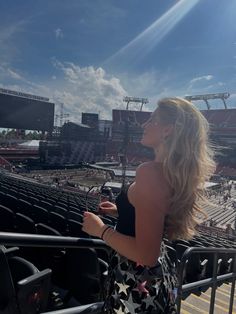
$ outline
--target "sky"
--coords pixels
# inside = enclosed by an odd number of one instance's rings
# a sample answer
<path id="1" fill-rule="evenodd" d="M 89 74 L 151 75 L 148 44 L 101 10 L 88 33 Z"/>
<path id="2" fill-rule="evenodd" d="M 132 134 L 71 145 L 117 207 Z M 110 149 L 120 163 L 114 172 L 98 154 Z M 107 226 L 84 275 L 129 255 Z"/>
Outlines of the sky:
<path id="1" fill-rule="evenodd" d="M 171 96 L 179 96 L 226 92 L 232 94 L 227 101 L 229 107 L 236 107 L 236 0 L 76 0 L 23 0 L 0 0 L 0 87 L 47 97 L 56 104 L 56 113 L 60 111 L 60 103 L 64 104 L 64 113 L 69 114 L 69 121 L 80 122 L 82 112 L 98 112 L 100 119 L 111 119 L 112 109 L 124 109 L 126 105 L 122 98 L 127 96 L 148 98 L 149 103 L 145 105 L 144 110 L 153 111 L 159 98 Z M 224 108 L 221 101 L 210 101 L 212 107 Z M 199 101 L 198 105 L 201 110 L 207 106 Z M 130 104 L 130 109 L 136 109 L 135 104 Z"/>

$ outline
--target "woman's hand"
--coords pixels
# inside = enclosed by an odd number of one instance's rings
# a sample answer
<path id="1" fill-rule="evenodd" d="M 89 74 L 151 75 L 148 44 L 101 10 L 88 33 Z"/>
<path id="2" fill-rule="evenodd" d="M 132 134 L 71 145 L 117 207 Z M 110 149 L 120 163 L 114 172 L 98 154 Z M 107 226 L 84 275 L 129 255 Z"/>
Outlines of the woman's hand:
<path id="1" fill-rule="evenodd" d="M 104 214 L 108 214 L 113 216 L 117 216 L 118 215 L 117 210 L 117 208 L 115 204 L 111 202 L 107 201 L 103 202 L 102 201 L 99 205 L 99 213 Z"/>
<path id="2" fill-rule="evenodd" d="M 83 223 L 83 225 L 82 230 L 90 235 L 97 237 L 101 237 L 103 230 L 105 224 L 103 222 L 98 216 L 90 212 L 84 212 Z"/>

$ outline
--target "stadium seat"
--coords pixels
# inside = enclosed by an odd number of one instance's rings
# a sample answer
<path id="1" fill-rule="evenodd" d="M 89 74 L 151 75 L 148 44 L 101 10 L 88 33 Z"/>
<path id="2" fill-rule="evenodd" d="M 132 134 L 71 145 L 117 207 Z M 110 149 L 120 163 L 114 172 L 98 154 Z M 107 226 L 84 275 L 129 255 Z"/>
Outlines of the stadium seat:
<path id="1" fill-rule="evenodd" d="M 73 202 L 71 202 L 69 207 L 69 211 L 78 212 L 80 212 L 80 207 L 79 209 L 78 205 Z"/>
<path id="2" fill-rule="evenodd" d="M 40 200 L 37 205 L 40 206 L 48 211 L 48 212 L 53 211 L 54 206 L 51 202 L 42 200 Z"/>
<path id="3" fill-rule="evenodd" d="M 63 216 L 63 217 L 67 217 L 67 211 L 68 213 L 67 209 L 61 206 L 57 205 L 55 205 L 53 209 L 53 212 L 57 213 Z"/>
<path id="4" fill-rule="evenodd" d="M 51 272 L 48 268 L 41 272 L 32 264 L 23 258 L 17 257 L 12 257 L 8 258 L 4 249 L 0 248 L 0 275 L 1 279 L 0 284 L 0 312 L 6 314 L 24 314 L 22 313 L 33 314 L 40 313 L 46 310 L 47 306 L 50 286 L 50 278 Z"/>
<path id="5" fill-rule="evenodd" d="M 0 279 L 1 277 L 0 284 L 0 309 L 1 313 L 11 314 L 15 314 L 19 313 L 19 312 L 16 300 L 16 295 L 14 287 L 12 278 L 10 274 L 10 271 L 6 256 L 5 255 L 2 247 L 0 247 Z"/>
<path id="6" fill-rule="evenodd" d="M 90 238 L 90 236 L 82 230 L 82 223 L 79 222 L 72 219 L 68 219 L 68 234 L 73 237 Z"/>
<path id="7" fill-rule="evenodd" d="M 19 199 L 17 204 L 18 210 L 21 213 L 33 219 L 34 217 L 34 213 L 32 208 L 33 208 L 31 203 L 25 200 L 21 199 Z"/>
<path id="8" fill-rule="evenodd" d="M 6 194 L 6 203 L 7 207 L 11 209 L 11 210 L 15 212 L 17 211 L 17 207 L 18 199 L 15 197 L 9 194 Z"/>
<path id="9" fill-rule="evenodd" d="M 5 204 L 6 194 L 6 193 L 0 190 L 0 204 L 3 205 Z"/>
<path id="10" fill-rule="evenodd" d="M 28 201 L 29 195 L 29 191 L 27 191 L 27 194 L 22 192 L 19 192 L 18 194 L 18 198 L 23 200 Z"/>
<path id="11" fill-rule="evenodd" d="M 48 211 L 40 206 L 36 205 L 34 205 L 33 204 L 32 209 L 34 213 L 34 219 L 35 223 L 43 223 L 47 224 L 49 220 L 49 215 Z"/>
<path id="12" fill-rule="evenodd" d="M 16 213 L 16 231 L 19 233 L 26 233 L 35 234 L 36 232 L 36 228 L 33 220 L 29 217 L 20 213 Z"/>
<path id="13" fill-rule="evenodd" d="M 49 215 L 49 225 L 57 230 L 63 235 L 65 235 L 67 232 L 67 221 L 64 216 L 61 215 L 55 212 L 51 212 Z"/>
<path id="14" fill-rule="evenodd" d="M 36 206 L 39 202 L 39 199 L 34 196 L 29 196 L 27 200 L 32 204 L 36 204 Z"/>
<path id="15" fill-rule="evenodd" d="M 95 250 L 88 248 L 75 250 L 73 249 L 68 249 L 66 255 L 66 278 L 67 288 L 69 292 L 66 298 L 67 301 L 72 296 L 82 304 L 87 304 L 89 303 L 101 301 L 101 290 L 102 286 L 101 275 L 101 270 L 99 264 L 98 258 Z"/>
<path id="16" fill-rule="evenodd" d="M 71 219 L 82 223 L 83 221 L 83 215 L 81 214 L 77 211 L 77 212 L 70 210 L 68 213 L 68 219 Z"/>
<path id="17" fill-rule="evenodd" d="M 64 268 L 65 270 L 65 254 L 66 254 L 65 250 L 54 248 L 48 248 L 44 247 L 46 248 L 38 248 L 37 251 L 38 260 L 38 264 L 37 264 L 40 269 L 49 268 L 52 270 L 52 282 L 63 289 L 65 286 L 65 274 L 63 270 Z M 40 223 L 36 225 L 36 229 L 38 234 L 45 235 L 61 236 L 61 234 L 55 229 L 44 224 Z"/>
<path id="18" fill-rule="evenodd" d="M 3 231 L 7 232 L 14 231 L 15 227 L 15 215 L 13 211 L 6 207 L 2 205 L 0 205 L 0 230 Z"/>
<path id="19" fill-rule="evenodd" d="M 47 225 L 42 223 L 40 223 L 36 224 L 36 226 L 37 234 L 46 235 L 54 235 L 61 236 L 61 234 L 55 229 Z"/>

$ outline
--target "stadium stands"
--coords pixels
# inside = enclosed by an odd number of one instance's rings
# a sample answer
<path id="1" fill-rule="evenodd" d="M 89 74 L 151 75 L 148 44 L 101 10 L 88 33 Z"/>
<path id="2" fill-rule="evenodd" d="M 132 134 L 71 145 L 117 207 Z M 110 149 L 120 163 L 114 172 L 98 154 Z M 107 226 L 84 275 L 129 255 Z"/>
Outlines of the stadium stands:
<path id="1" fill-rule="evenodd" d="M 68 308 L 72 305 L 78 305 L 75 309 L 66 310 L 70 313 L 92 313 L 90 306 L 97 312 L 101 307 L 105 282 L 107 277 L 107 270 L 109 261 L 108 254 L 97 249 L 94 240 L 81 230 L 83 213 L 87 203 L 88 208 L 96 213 L 98 199 L 82 193 L 74 193 L 35 183 L 2 173 L 0 173 L 0 231 L 12 232 L 16 239 L 20 235 L 17 242 L 12 241 L 10 246 L 24 246 L 24 241 L 31 241 L 32 247 L 21 247 L 15 254 L 17 263 L 23 259 L 34 265 L 37 274 L 44 274 L 44 270 L 50 268 L 52 272 L 49 277 L 47 271 L 47 281 L 50 276 L 52 285 L 50 290 L 46 289 L 49 301 L 42 301 L 42 308 L 46 311 Z M 201 226 L 198 233 L 193 239 L 188 241 L 180 240 L 173 242 L 165 240 L 171 260 L 177 265 L 178 271 L 181 276 L 181 286 L 178 290 L 179 298 L 186 299 L 192 293 L 199 295 L 206 292 L 213 283 L 210 279 L 218 277 L 218 285 L 223 283 L 234 282 L 236 271 L 235 266 L 236 243 L 233 236 L 216 226 Z M 222 205 L 219 204 L 219 200 L 223 201 L 224 194 L 229 188 L 229 182 L 223 182 L 221 193 L 209 195 L 212 204 L 207 209 L 209 213 L 209 222 L 214 218 L 218 225 L 226 226 L 222 223 L 232 222 L 231 211 L 222 218 Z M 107 215 L 102 218 L 106 224 L 115 225 L 116 219 Z M 83 238 L 84 249 L 79 248 L 75 250 L 72 246 L 78 245 L 78 238 Z M 9 246 L 9 243 L 2 232 L 0 233 L 1 244 Z M 15 285 L 11 285 L 12 293 L 18 293 L 18 282 L 16 278 Z M 53 294 L 58 293 L 61 302 L 53 304 Z M 186 259 L 186 254 L 193 246 L 197 251 Z M 37 244 L 43 234 L 46 238 L 42 245 Z M 232 197 L 224 201 L 227 206 L 231 205 Z M 3 257 L 0 266 L 6 264 L 7 258 Z M 234 186 L 230 186 L 231 196 L 235 193 Z M 29 240 L 25 239 L 25 233 L 31 233 Z M 26 313 L 40 313 L 41 309 L 31 311 Z M 37 286 L 47 285 L 44 280 Z M 91 304 L 86 307 L 78 306 L 81 304 Z M 56 239 L 64 242 L 59 245 Z M 50 238 L 54 241 L 50 246 Z M 183 267 L 184 257 L 186 262 Z M 217 252 L 217 258 L 213 256 Z M 9 289 L 10 294 L 10 283 L 8 283 Z M 224 278 L 221 282 L 219 278 Z"/>

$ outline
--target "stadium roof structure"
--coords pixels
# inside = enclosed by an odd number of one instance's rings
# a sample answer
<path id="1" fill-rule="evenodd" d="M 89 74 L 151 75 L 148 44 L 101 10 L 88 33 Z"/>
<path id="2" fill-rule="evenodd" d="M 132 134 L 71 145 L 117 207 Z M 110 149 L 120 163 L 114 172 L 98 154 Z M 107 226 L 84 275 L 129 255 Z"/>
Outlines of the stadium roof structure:
<path id="1" fill-rule="evenodd" d="M 32 95 L 32 94 L 25 93 L 18 91 L 11 90 L 2 88 L 0 88 L 0 93 L 2 94 L 14 96 L 21 97 L 25 98 L 32 99 L 40 101 L 49 101 L 49 98 L 36 95 Z"/>
<path id="2" fill-rule="evenodd" d="M 225 101 L 225 99 L 229 98 L 230 97 L 230 93 L 226 92 L 224 93 L 206 94 L 201 95 L 197 95 L 185 96 L 185 100 L 186 99 L 190 101 L 195 100 L 201 100 L 205 101 L 208 110 L 210 109 L 210 105 L 208 101 L 208 100 L 215 99 L 221 99 L 223 102 L 225 110 L 226 108 L 227 110 L 227 105 Z"/>

